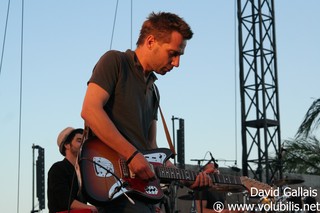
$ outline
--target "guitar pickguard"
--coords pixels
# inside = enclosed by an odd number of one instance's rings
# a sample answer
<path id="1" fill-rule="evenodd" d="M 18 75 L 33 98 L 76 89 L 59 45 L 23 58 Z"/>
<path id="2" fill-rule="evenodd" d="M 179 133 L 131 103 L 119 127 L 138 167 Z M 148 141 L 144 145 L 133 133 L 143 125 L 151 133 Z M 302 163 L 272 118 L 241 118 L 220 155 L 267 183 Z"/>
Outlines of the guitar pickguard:
<path id="1" fill-rule="evenodd" d="M 167 158 L 168 157 L 165 153 L 161 152 L 157 153 L 153 153 L 145 154 L 144 155 L 148 162 L 153 163 L 159 163 L 163 164 Z"/>
<path id="2" fill-rule="evenodd" d="M 93 157 L 93 162 L 95 162 L 91 165 L 93 165 L 96 176 L 101 177 L 111 177 L 114 172 L 114 167 L 112 163 L 108 159 L 101 157 Z"/>
<path id="3" fill-rule="evenodd" d="M 123 180 L 121 180 L 120 179 L 121 183 L 118 181 L 113 184 L 110 188 L 109 192 L 108 193 L 109 199 L 113 199 L 119 196 L 128 191 L 126 188 L 122 187 L 121 186 L 123 182 Z"/>

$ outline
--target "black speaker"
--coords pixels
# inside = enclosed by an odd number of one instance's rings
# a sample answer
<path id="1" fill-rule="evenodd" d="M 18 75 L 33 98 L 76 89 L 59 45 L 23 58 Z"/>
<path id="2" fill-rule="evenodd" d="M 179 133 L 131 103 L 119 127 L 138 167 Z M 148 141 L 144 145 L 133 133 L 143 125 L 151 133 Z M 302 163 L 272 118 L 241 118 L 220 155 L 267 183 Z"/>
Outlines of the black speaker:
<path id="1" fill-rule="evenodd" d="M 185 147 L 184 124 L 184 119 L 179 119 L 179 129 L 177 131 L 177 160 L 180 166 L 180 167 L 184 168 L 185 166 Z"/>
<path id="2" fill-rule="evenodd" d="M 38 150 L 38 157 L 36 163 L 36 177 L 37 187 L 36 185 L 37 191 L 37 196 L 39 203 L 39 208 L 40 210 L 45 209 L 45 169 L 44 163 L 45 165 L 44 156 L 44 149 L 40 147 Z"/>

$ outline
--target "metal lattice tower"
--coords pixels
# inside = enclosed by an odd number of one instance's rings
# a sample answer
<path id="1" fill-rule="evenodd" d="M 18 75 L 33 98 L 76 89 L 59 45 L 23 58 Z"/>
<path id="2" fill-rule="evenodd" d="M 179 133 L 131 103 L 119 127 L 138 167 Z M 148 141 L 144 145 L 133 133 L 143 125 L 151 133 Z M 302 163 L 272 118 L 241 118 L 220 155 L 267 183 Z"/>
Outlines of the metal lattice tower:
<path id="1" fill-rule="evenodd" d="M 241 104 L 242 140 L 243 149 L 242 156 L 243 176 L 253 176 L 255 179 L 269 183 L 274 179 L 278 179 L 282 178 L 280 149 L 281 145 L 278 88 L 277 67 L 274 13 L 274 0 L 237 0 L 239 40 L 240 86 Z"/>

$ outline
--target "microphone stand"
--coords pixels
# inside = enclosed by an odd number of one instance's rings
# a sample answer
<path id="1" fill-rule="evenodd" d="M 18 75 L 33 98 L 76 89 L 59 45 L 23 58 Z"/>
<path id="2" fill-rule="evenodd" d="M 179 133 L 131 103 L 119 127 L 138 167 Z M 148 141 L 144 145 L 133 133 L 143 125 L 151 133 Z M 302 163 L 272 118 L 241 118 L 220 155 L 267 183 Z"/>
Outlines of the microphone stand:
<path id="1" fill-rule="evenodd" d="M 200 169 L 201 167 L 201 162 L 205 161 L 209 161 L 205 164 L 206 166 L 209 162 L 210 161 L 212 160 L 200 159 L 192 159 L 189 161 L 197 161 L 197 164 Z"/>

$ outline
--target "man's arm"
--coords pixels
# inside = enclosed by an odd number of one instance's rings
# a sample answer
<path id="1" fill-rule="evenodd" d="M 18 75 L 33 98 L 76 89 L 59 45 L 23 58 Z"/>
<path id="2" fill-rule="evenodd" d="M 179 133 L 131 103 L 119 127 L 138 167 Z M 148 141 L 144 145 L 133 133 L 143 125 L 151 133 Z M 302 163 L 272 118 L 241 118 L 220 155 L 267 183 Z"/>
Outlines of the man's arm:
<path id="1" fill-rule="evenodd" d="M 135 147 L 125 139 L 117 129 L 103 108 L 106 102 L 109 100 L 110 96 L 107 91 L 103 89 L 98 85 L 94 83 L 89 83 L 85 96 L 82 108 L 81 116 L 99 139 L 122 156 L 126 159 L 129 159 L 132 154 L 136 151 Z M 149 179 L 154 178 L 154 174 L 151 170 L 147 161 L 141 153 L 134 156 L 129 164 L 130 170 L 138 176 L 143 179 Z"/>

